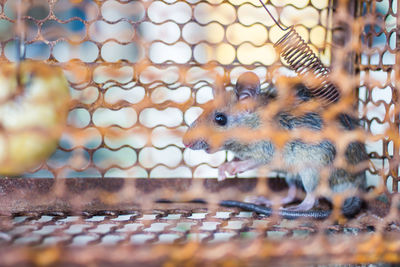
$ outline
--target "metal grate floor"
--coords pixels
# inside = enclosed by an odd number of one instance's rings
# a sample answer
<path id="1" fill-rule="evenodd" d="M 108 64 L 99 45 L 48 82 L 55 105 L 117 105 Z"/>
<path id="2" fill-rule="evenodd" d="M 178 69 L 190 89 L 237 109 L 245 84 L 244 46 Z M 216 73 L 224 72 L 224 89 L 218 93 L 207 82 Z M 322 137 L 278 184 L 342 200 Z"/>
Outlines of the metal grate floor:
<path id="1" fill-rule="evenodd" d="M 215 211 L 209 211 L 205 208 L 198 208 L 193 210 L 185 209 L 163 209 L 148 211 L 136 211 L 120 213 L 106 212 L 102 214 L 67 215 L 62 213 L 50 215 L 42 214 L 15 216 L 11 218 L 3 217 L 2 224 L 3 228 L 0 234 L 0 245 L 15 246 L 25 245 L 42 247 L 60 244 L 68 246 L 140 244 L 148 243 L 157 244 L 180 244 L 192 241 L 206 243 L 226 242 L 230 240 L 253 240 L 259 238 L 277 240 L 306 238 L 319 233 L 329 236 L 334 234 L 355 235 L 374 232 L 376 227 L 380 222 L 381 218 L 372 214 L 364 213 L 343 225 L 307 220 L 290 220 L 270 218 L 249 212 L 221 208 Z M 393 222 L 386 227 L 392 232 L 400 232 L 400 227 Z"/>
<path id="2" fill-rule="evenodd" d="M 257 214 L 228 208 L 208 209 L 205 205 L 195 204 L 190 208 L 184 203 L 180 209 L 178 204 L 160 204 L 158 208 L 146 211 L 142 210 L 118 212 L 83 213 L 79 215 L 70 215 L 61 213 L 45 214 L 25 214 L 1 217 L 0 246 L 0 254 L 4 265 L 26 264 L 49 265 L 66 265 L 75 264 L 79 266 L 95 262 L 101 265 L 130 264 L 158 264 L 191 262 L 202 265 L 206 262 L 217 264 L 230 262 L 243 263 L 256 266 L 267 261 L 279 266 L 305 266 L 309 264 L 341 263 L 362 262 L 374 262 L 383 260 L 390 251 L 383 249 L 382 255 L 371 254 L 369 248 L 380 234 L 376 226 L 382 224 L 382 218 L 368 211 L 343 224 L 329 221 L 297 220 L 287 220 L 279 218 L 261 216 Z M 400 225 L 392 221 L 385 226 L 381 236 L 389 236 L 393 242 L 388 244 L 395 251 L 400 250 Z"/>
<path id="3" fill-rule="evenodd" d="M 56 180 L 2 179 L 1 183 L 0 208 L 0 265 L 11 266 L 19 265 L 24 266 L 38 265 L 43 266 L 86 266 L 93 263 L 102 266 L 141 266 L 177 265 L 181 264 L 200 265 L 204 264 L 238 266 L 242 265 L 261 266 L 267 262 L 276 266 L 307 266 L 319 264 L 386 263 L 400 263 L 400 224 L 397 206 L 389 203 L 398 203 L 398 196 L 394 193 L 387 203 L 372 199 L 368 199 L 368 208 L 351 220 L 346 220 L 334 214 L 328 219 L 319 221 L 308 219 L 287 220 L 277 216 L 268 217 L 234 208 L 219 207 L 210 203 L 155 203 L 154 199 L 184 199 L 205 196 L 211 200 L 217 196 L 225 198 L 240 197 L 263 181 L 248 179 L 230 179 L 222 184 L 207 180 L 160 180 L 76 179 Z M 158 194 L 153 182 L 164 189 Z M 195 190 L 200 187 L 201 194 Z"/>

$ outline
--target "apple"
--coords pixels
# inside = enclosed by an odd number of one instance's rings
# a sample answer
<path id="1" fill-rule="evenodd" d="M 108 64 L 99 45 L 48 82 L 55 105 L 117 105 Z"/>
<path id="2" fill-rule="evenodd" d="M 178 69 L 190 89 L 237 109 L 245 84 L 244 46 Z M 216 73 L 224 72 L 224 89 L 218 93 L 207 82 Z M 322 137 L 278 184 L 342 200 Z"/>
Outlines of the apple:
<path id="1" fill-rule="evenodd" d="M 68 82 L 60 68 L 36 61 L 24 60 L 18 65 L 14 63 L 0 63 L 0 175 L 7 176 L 14 176 L 19 175 L 38 166 L 43 162 L 56 150 L 59 139 L 65 127 L 69 109 L 69 103 L 70 99 Z"/>

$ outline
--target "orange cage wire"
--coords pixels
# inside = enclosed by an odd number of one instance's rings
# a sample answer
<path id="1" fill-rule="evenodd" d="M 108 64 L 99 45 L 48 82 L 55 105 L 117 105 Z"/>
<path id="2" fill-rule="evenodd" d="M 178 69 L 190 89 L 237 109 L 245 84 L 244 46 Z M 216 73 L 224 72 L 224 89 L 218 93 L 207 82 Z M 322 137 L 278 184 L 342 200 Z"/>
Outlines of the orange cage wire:
<path id="1" fill-rule="evenodd" d="M 69 82 L 72 99 L 67 126 L 56 151 L 48 161 L 20 177 L 0 179 L 0 252 L 4 265 L 33 263 L 39 265 L 73 264 L 84 265 L 94 262 L 100 264 L 204 264 L 261 265 L 266 263 L 300 265 L 336 263 L 356 264 L 400 261 L 398 206 L 399 164 L 399 140 L 397 91 L 399 78 L 398 62 L 398 0 L 366 1 L 269 0 L 267 6 L 280 23 L 286 26 L 295 25 L 295 29 L 333 74 L 331 81 L 339 84 L 352 83 L 345 95 L 352 95 L 353 102 L 348 104 L 358 113 L 370 137 L 366 143 L 371 162 L 367 171 L 368 184 L 377 190 L 369 195 L 369 210 L 349 222 L 337 214 L 325 221 L 288 221 L 274 216 L 270 218 L 236 209 L 218 207 L 216 203 L 222 199 L 241 199 L 245 196 L 262 192 L 272 193 L 285 187 L 280 179 L 255 178 L 258 172 L 248 172 L 219 183 L 215 179 L 218 166 L 234 157 L 229 152 L 221 151 L 212 155 L 186 149 L 182 142 L 182 136 L 212 96 L 216 87 L 232 90 L 238 76 L 246 70 L 251 70 L 261 78 L 262 88 L 266 88 L 275 70 L 293 75 L 274 47 L 282 34 L 272 19 L 267 15 L 259 2 L 254 0 L 127 1 L 121 0 L 90 1 L 46 0 L 22 0 L 24 8 L 15 1 L 1 2 L 0 25 L 1 61 L 16 61 L 17 40 L 23 33 L 27 58 L 61 66 Z M 210 203 L 168 203 L 205 196 Z M 22 13 L 23 27 L 16 27 L 18 10 Z M 383 201 L 374 198 L 387 190 Z M 153 203 L 162 198 L 167 203 Z"/>

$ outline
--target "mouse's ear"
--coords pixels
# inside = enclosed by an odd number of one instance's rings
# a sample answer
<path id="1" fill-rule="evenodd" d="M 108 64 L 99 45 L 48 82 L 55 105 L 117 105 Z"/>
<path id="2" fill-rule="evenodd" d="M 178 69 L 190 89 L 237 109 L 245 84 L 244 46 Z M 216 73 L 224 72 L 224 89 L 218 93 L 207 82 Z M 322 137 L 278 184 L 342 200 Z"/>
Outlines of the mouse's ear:
<path id="1" fill-rule="evenodd" d="M 260 94 L 260 81 L 257 75 L 252 72 L 246 72 L 242 74 L 241 74 L 238 79 L 234 90 L 238 100 L 242 100 L 248 98 L 254 97 L 259 94 Z"/>
<path id="2" fill-rule="evenodd" d="M 309 101 L 312 97 L 312 95 L 309 88 L 308 88 L 302 83 L 298 83 L 294 85 L 294 87 L 296 95 L 300 100 L 305 101 Z"/>

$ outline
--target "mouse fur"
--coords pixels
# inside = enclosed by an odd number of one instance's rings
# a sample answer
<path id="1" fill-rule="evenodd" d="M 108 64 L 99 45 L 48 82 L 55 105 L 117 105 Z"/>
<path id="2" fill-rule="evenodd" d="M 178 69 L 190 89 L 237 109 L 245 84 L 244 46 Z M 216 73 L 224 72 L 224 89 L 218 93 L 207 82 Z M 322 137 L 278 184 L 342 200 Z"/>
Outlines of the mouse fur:
<path id="1" fill-rule="evenodd" d="M 286 208 L 295 211 L 308 211 L 315 205 L 317 199 L 315 191 L 321 180 L 321 170 L 329 170 L 329 186 L 333 193 L 347 192 L 356 195 L 359 190 L 364 190 L 366 181 L 364 169 L 357 167 L 369 160 L 364 144 L 358 141 L 350 142 L 345 150 L 344 156 L 348 165 L 355 168 L 338 168 L 332 165 L 338 153 L 332 140 L 324 139 L 308 143 L 300 138 L 289 139 L 282 145 L 267 137 L 261 137 L 255 133 L 264 129 L 290 134 L 293 131 L 303 129 L 317 134 L 333 123 L 345 131 L 358 129 L 358 121 L 345 114 L 339 114 L 336 119 L 328 122 L 324 121 L 321 110 L 309 111 L 298 114 L 294 110 L 301 105 L 310 101 L 312 97 L 308 89 L 299 82 L 290 82 L 291 94 L 284 97 L 293 98 L 292 105 L 277 108 L 279 92 L 272 82 L 268 90 L 261 90 L 260 83 L 258 76 L 251 72 L 246 72 L 239 77 L 233 91 L 226 91 L 218 99 L 211 101 L 202 114 L 189 128 L 183 139 L 185 146 L 195 150 L 204 150 L 210 153 L 222 150 L 228 150 L 234 153 L 234 159 L 221 165 L 219 169 L 218 180 L 226 179 L 226 173 L 233 175 L 262 166 L 267 166 L 272 170 L 285 172 L 289 186 L 288 196 L 282 199 L 281 205 L 292 203 L 295 197 L 296 183 L 301 182 L 307 195 L 299 205 Z M 257 197 L 251 201 L 259 204 L 272 205 L 266 197 Z M 246 131 L 246 138 L 238 138 L 232 132 L 240 132 L 241 128 Z M 357 207 L 358 202 L 351 197 L 344 201 L 345 207 L 354 202 Z M 268 117 L 268 107 L 273 111 Z M 269 165 L 278 163 L 275 167 Z M 254 139 L 252 134 L 254 130 Z"/>

